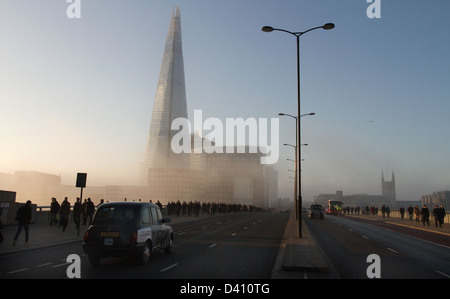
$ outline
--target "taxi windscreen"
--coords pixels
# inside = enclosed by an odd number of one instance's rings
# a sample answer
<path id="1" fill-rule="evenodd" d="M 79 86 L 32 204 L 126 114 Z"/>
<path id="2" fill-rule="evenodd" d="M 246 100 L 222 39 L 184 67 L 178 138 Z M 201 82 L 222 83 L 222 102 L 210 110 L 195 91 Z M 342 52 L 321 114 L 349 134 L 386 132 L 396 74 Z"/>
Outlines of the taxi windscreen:
<path id="1" fill-rule="evenodd" d="M 136 215 L 137 213 L 136 208 L 132 207 L 124 206 L 109 206 L 105 207 L 99 207 L 95 215 L 93 223 L 94 225 L 115 224 L 129 224 L 133 223 L 136 219 Z"/>

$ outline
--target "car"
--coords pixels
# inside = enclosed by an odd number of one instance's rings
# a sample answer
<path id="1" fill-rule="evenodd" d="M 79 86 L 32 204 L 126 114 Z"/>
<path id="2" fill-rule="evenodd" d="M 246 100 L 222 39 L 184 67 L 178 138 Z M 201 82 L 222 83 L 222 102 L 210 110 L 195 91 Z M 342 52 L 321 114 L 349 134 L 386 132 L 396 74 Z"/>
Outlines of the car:
<path id="1" fill-rule="evenodd" d="M 92 224 L 85 232 L 82 246 L 84 252 L 88 255 L 91 265 L 97 266 L 102 258 L 113 257 L 132 256 L 140 264 L 147 264 L 152 253 L 163 250 L 167 253 L 171 253 L 173 249 L 173 232 L 171 226 L 165 224 L 171 221 L 169 218 L 163 218 L 160 208 L 156 205 L 151 203 L 135 202 L 111 202 L 100 205 L 95 213 Z"/>
<path id="2" fill-rule="evenodd" d="M 312 205 L 311 205 L 309 210 L 308 211 L 308 216 L 310 219 L 315 218 L 325 219 L 324 218 L 324 210 L 322 206 L 323 205 L 318 204 L 314 204 Z"/>

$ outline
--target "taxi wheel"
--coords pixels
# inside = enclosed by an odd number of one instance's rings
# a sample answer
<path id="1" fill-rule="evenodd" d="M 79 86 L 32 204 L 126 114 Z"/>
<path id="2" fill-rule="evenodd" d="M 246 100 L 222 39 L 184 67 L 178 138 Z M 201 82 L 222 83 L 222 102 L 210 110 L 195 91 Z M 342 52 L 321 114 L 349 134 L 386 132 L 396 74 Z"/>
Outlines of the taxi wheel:
<path id="1" fill-rule="evenodd" d="M 150 242 L 145 242 L 145 243 L 140 253 L 137 257 L 137 260 L 139 264 L 143 265 L 147 264 L 150 258 L 151 252 L 151 244 L 148 243 Z"/>

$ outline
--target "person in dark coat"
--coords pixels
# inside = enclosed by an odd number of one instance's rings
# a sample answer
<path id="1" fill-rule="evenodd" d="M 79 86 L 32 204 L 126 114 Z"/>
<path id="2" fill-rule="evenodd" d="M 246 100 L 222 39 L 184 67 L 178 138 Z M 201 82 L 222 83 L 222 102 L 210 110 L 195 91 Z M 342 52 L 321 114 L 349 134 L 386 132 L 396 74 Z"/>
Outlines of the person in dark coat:
<path id="1" fill-rule="evenodd" d="M 434 208 L 432 213 L 435 220 L 435 224 L 437 228 L 439 223 L 439 227 L 443 228 L 442 227 L 442 223 L 443 225 L 445 214 L 446 216 L 445 210 L 442 204 L 441 207 L 438 207 L 438 205 L 435 205 L 435 208 Z"/>
<path id="2" fill-rule="evenodd" d="M 13 242 L 13 246 L 15 246 L 18 238 L 23 228 L 25 231 L 25 243 L 28 244 L 29 238 L 29 224 L 31 223 L 32 215 L 31 201 L 29 200 L 28 200 L 25 205 L 19 208 L 16 215 L 16 219 L 18 222 L 18 229 L 14 237 Z"/>
<path id="3" fill-rule="evenodd" d="M 413 215 L 413 211 L 414 211 L 411 205 L 410 205 L 407 210 L 409 215 L 410 220 L 412 220 Z"/>
<path id="4" fill-rule="evenodd" d="M 57 215 L 59 211 L 60 207 L 60 205 L 56 199 L 53 196 L 50 208 L 50 225 L 56 224 L 58 223 L 57 219 Z"/>
<path id="5" fill-rule="evenodd" d="M 78 196 L 75 205 L 74 203 L 73 212 L 73 219 L 76 225 L 77 230 L 78 229 L 80 225 L 81 217 L 82 207 L 81 200 Z"/>
<path id="6" fill-rule="evenodd" d="M 87 203 L 86 209 L 87 215 L 88 218 L 89 216 L 89 225 L 93 224 L 92 223 L 93 218 L 95 211 L 95 206 L 93 202 L 92 202 L 90 198 L 88 198 Z"/>
<path id="7" fill-rule="evenodd" d="M 404 219 L 405 210 L 403 206 L 400 208 L 401 219 Z"/>
<path id="8" fill-rule="evenodd" d="M 430 226 L 429 219 L 429 215 L 430 217 L 429 209 L 425 206 L 427 205 L 423 205 L 423 206 L 420 213 L 421 215 L 422 223 L 425 227 L 425 224 L 426 222 L 428 226 Z"/>
<path id="9" fill-rule="evenodd" d="M 61 204 L 60 213 L 61 220 L 60 218 L 60 223 L 62 227 L 62 231 L 64 232 L 68 224 L 68 221 L 70 213 L 70 208 L 71 206 L 69 202 L 67 197 L 66 196 L 64 200 Z"/>

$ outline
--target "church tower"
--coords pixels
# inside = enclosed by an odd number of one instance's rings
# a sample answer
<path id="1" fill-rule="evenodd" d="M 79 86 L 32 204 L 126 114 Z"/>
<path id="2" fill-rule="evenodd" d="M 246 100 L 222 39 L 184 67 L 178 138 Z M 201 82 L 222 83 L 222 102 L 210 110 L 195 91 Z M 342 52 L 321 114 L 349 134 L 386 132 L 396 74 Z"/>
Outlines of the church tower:
<path id="1" fill-rule="evenodd" d="M 392 177 L 391 181 L 386 181 L 385 182 L 383 170 L 382 172 L 382 176 L 381 180 L 382 186 L 382 196 L 383 196 L 393 201 L 397 200 L 396 199 L 396 195 L 395 180 L 394 170 L 392 173 Z"/>

